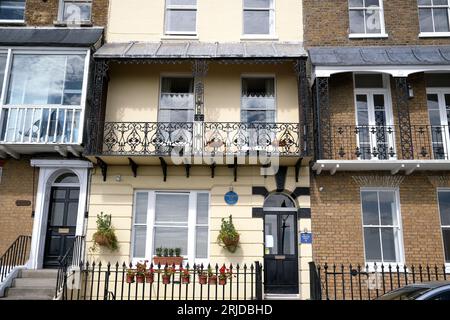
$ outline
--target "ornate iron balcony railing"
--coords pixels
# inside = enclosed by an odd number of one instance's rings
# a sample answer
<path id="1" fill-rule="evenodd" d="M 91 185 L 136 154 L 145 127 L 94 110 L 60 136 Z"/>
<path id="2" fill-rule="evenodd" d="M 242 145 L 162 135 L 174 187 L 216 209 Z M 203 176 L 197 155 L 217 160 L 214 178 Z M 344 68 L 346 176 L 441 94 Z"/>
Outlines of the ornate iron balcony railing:
<path id="1" fill-rule="evenodd" d="M 336 125 L 331 127 L 331 140 L 322 142 L 323 159 L 333 160 L 403 160 L 400 150 L 407 148 L 412 156 L 412 159 L 406 160 L 449 160 L 450 136 L 448 126 L 415 125 L 411 126 L 411 145 L 405 146 L 400 146 L 400 132 L 399 127 L 395 125 L 389 126 L 365 126 L 343 125 Z"/>
<path id="2" fill-rule="evenodd" d="M 299 123 L 234 123 L 228 122 L 206 123 L 201 122 L 181 123 L 141 122 L 106 122 L 104 126 L 103 143 L 101 150 L 101 155 L 146 156 L 168 156 L 174 154 L 186 156 L 210 154 L 214 156 L 219 155 L 244 155 L 254 152 L 265 152 L 269 154 L 277 154 L 281 156 L 299 156 L 304 149 L 304 145 L 301 141 L 301 132 Z"/>

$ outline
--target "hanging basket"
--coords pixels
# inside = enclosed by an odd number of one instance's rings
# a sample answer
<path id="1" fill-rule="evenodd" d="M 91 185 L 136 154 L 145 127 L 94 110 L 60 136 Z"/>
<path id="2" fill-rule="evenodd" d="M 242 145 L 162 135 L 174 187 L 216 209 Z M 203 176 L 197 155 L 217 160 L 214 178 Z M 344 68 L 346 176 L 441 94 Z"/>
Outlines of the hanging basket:
<path id="1" fill-rule="evenodd" d="M 96 232 L 93 237 L 93 238 L 95 242 L 96 243 L 101 246 L 110 247 L 111 245 L 111 243 L 109 237 L 102 233 L 98 232 Z"/>
<path id="2" fill-rule="evenodd" d="M 223 246 L 228 250 L 233 253 L 236 251 L 239 243 L 240 237 L 238 234 L 237 236 L 233 237 L 225 237 L 227 236 L 222 237 Z"/>

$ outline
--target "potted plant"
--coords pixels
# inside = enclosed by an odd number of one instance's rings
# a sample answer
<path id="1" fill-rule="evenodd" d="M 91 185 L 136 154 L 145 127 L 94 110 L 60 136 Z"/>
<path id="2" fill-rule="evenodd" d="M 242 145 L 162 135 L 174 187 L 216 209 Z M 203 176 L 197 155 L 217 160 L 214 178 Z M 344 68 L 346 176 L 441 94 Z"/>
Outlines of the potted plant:
<path id="1" fill-rule="evenodd" d="M 208 284 L 211 285 L 216 285 L 217 283 L 217 274 L 216 276 L 213 272 L 213 269 L 210 267 L 208 267 L 208 272 L 207 270 L 208 276 Z"/>
<path id="2" fill-rule="evenodd" d="M 181 265 L 184 259 L 181 255 L 181 248 L 160 248 L 156 249 L 156 256 L 153 257 L 153 261 L 154 265 L 170 266 L 175 265 Z"/>
<path id="3" fill-rule="evenodd" d="M 111 215 L 104 215 L 102 211 L 101 214 L 97 215 L 97 230 L 93 236 L 94 247 L 91 249 L 95 250 L 96 245 L 106 247 L 113 251 L 118 250 L 118 241 L 115 233 L 115 229 L 112 227 L 111 220 Z"/>
<path id="4" fill-rule="evenodd" d="M 162 272 L 162 283 L 165 285 L 171 284 L 170 283 L 171 276 L 175 273 L 175 271 L 173 267 L 165 267 L 163 271 Z"/>
<path id="5" fill-rule="evenodd" d="M 154 281 L 154 274 L 155 272 L 153 268 L 151 268 L 146 271 L 145 276 L 146 283 L 152 284 Z"/>
<path id="6" fill-rule="evenodd" d="M 230 215 L 228 220 L 224 218 L 222 218 L 222 220 L 221 229 L 217 238 L 217 241 L 219 245 L 220 245 L 232 253 L 234 253 L 238 247 L 240 236 L 238 232 L 236 230 L 232 220 L 232 216 Z"/>
<path id="7" fill-rule="evenodd" d="M 146 262 L 142 263 L 137 263 L 136 265 L 136 269 L 135 274 L 137 284 L 138 283 L 143 283 L 145 282 L 146 268 Z"/>
<path id="8" fill-rule="evenodd" d="M 128 269 L 126 275 L 126 282 L 130 284 L 130 283 L 134 283 L 135 271 L 132 269 Z"/>
<path id="9" fill-rule="evenodd" d="M 231 270 L 226 268 L 224 264 L 219 270 L 219 275 L 218 277 L 219 281 L 219 285 L 226 285 L 228 277 L 229 278 L 231 278 L 232 274 Z"/>
<path id="10" fill-rule="evenodd" d="M 189 269 L 180 268 L 181 274 L 181 283 L 184 284 L 189 284 L 190 282 L 190 273 Z"/>
<path id="11" fill-rule="evenodd" d="M 199 284 L 204 285 L 206 285 L 208 277 L 208 275 L 207 271 L 203 270 L 199 270 L 198 273 Z"/>

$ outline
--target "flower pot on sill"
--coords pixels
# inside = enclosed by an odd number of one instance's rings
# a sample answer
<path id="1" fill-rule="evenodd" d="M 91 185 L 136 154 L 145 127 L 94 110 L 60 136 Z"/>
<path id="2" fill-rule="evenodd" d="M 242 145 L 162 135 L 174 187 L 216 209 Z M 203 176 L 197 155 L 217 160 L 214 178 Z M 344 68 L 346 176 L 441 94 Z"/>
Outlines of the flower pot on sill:
<path id="1" fill-rule="evenodd" d="M 223 286 L 227 284 L 227 279 L 219 279 L 219 285 L 222 285 Z"/>
<path id="2" fill-rule="evenodd" d="M 189 284 L 190 282 L 190 277 L 182 277 L 181 279 L 181 283 L 184 284 Z"/>
<path id="3" fill-rule="evenodd" d="M 166 285 L 170 284 L 170 276 L 166 275 L 163 275 L 162 278 L 162 282 L 165 286 Z"/>
<path id="4" fill-rule="evenodd" d="M 152 284 L 154 281 L 154 274 L 152 273 L 147 273 L 145 277 L 146 283 Z"/>
<path id="5" fill-rule="evenodd" d="M 217 276 L 210 276 L 208 279 L 208 284 L 211 285 L 216 285 L 217 283 Z"/>
<path id="6" fill-rule="evenodd" d="M 141 284 L 145 282 L 145 275 L 136 275 L 136 281 L 137 283 L 141 283 Z"/>
<path id="7" fill-rule="evenodd" d="M 153 259 L 153 264 L 155 265 L 168 266 L 177 265 L 181 265 L 184 259 L 183 257 L 161 257 L 155 256 Z"/>
<path id="8" fill-rule="evenodd" d="M 126 282 L 129 283 L 134 283 L 134 275 L 127 275 L 126 278 Z"/>
<path id="9" fill-rule="evenodd" d="M 207 283 L 207 276 L 205 275 L 199 275 L 199 284 L 204 285 Z"/>

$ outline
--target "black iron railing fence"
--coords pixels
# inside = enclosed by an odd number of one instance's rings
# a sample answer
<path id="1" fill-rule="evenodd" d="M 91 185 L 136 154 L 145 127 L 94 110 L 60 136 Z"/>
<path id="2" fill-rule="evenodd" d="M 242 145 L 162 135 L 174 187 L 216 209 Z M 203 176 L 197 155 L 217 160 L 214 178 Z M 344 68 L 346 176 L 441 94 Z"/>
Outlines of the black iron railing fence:
<path id="1" fill-rule="evenodd" d="M 55 292 L 55 296 L 57 298 L 60 293 L 65 294 L 64 290 L 66 286 L 68 281 L 71 281 L 70 277 L 72 269 L 78 267 L 82 262 L 83 257 L 84 253 L 84 244 L 85 236 L 76 236 L 72 246 L 68 249 L 64 256 L 60 257 L 58 270 L 57 275 L 57 280 Z"/>
<path id="2" fill-rule="evenodd" d="M 97 148 L 102 155 L 115 155 L 134 156 L 138 155 L 157 156 L 170 156 L 174 154 L 185 156 L 204 155 L 245 155 L 251 152 L 264 152 L 270 154 L 277 154 L 281 156 L 298 156 L 307 152 L 305 140 L 306 136 L 298 123 L 266 123 L 200 122 L 175 123 L 151 122 L 105 122 L 102 147 Z"/>
<path id="3" fill-rule="evenodd" d="M 322 145 L 323 153 L 323 160 L 391 160 L 402 159 L 402 153 L 401 150 L 405 148 L 409 150 L 408 154 L 412 156 L 412 159 L 403 159 L 403 160 L 449 160 L 449 126 L 411 125 L 411 145 L 403 146 L 400 145 L 400 137 L 401 133 L 398 125 L 384 126 L 374 126 L 332 125 L 331 130 L 330 141 L 323 141 Z"/>
<path id="4" fill-rule="evenodd" d="M 0 258 L 0 283 L 4 281 L 11 271 L 16 267 L 25 265 L 28 260 L 31 243 L 31 236 L 21 235 L 12 244 Z"/>
<path id="5" fill-rule="evenodd" d="M 316 300 L 369 300 L 377 298 L 381 295 L 401 287 L 409 284 L 433 281 L 450 280 L 450 271 L 448 266 L 444 265 L 408 265 L 388 264 L 358 265 L 330 264 L 316 265 L 313 261 L 310 265 L 310 270 L 311 288 L 310 286 L 311 299 Z"/>
<path id="6" fill-rule="evenodd" d="M 262 265 L 258 262 L 248 264 L 203 266 L 203 265 L 185 266 L 181 268 L 175 265 L 165 266 L 151 264 L 148 269 L 154 271 L 139 279 L 135 274 L 132 280 L 128 276 L 129 270 L 135 271 L 133 264 L 120 263 L 110 264 L 81 262 L 78 267 L 68 271 L 67 280 L 64 285 L 62 297 L 65 300 L 233 300 L 262 300 Z M 221 268 L 225 268 L 232 275 L 225 280 L 221 276 Z M 207 275 L 206 278 L 200 279 L 200 275 Z M 173 274 L 166 271 L 172 268 Z M 188 280 L 183 276 L 189 274 Z M 168 273 L 168 279 L 164 276 Z M 216 277 L 215 281 L 210 279 Z"/>

